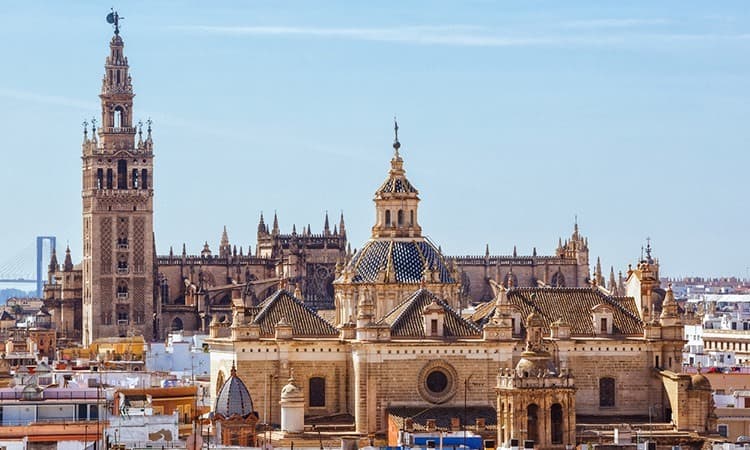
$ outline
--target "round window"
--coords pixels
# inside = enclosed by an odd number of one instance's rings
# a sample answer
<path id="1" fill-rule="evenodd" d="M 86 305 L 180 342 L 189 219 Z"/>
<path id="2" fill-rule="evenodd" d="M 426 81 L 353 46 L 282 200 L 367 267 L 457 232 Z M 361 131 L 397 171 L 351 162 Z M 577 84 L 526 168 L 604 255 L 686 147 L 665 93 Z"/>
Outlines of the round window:
<path id="1" fill-rule="evenodd" d="M 447 389 L 449 382 L 447 375 L 443 372 L 439 370 L 435 370 L 428 375 L 426 379 L 426 385 L 429 391 L 433 393 L 438 394 L 443 393 Z"/>
<path id="2" fill-rule="evenodd" d="M 416 387 L 421 397 L 425 400 L 432 403 L 439 404 L 443 403 L 451 399 L 455 395 L 456 391 L 458 375 L 456 371 L 447 361 L 435 360 L 429 362 L 423 366 L 418 377 Z"/>

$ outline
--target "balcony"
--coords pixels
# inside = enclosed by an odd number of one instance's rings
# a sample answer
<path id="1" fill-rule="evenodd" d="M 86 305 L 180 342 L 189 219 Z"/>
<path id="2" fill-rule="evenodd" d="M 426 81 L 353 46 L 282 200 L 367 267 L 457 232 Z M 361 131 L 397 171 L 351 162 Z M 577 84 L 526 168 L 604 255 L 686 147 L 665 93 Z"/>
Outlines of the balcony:
<path id="1" fill-rule="evenodd" d="M 117 320 L 117 325 L 120 326 L 128 326 L 129 324 L 129 320 L 125 319 L 123 320 Z"/>
<path id="2" fill-rule="evenodd" d="M 107 134 L 135 134 L 137 130 L 135 127 L 102 127 L 100 129 L 102 133 Z"/>
<path id="3" fill-rule="evenodd" d="M 120 299 L 127 299 L 128 297 L 128 293 L 126 292 L 118 292 L 117 294 L 117 298 Z"/>
<path id="4" fill-rule="evenodd" d="M 117 274 L 128 274 L 129 272 L 129 268 L 127 267 L 118 267 L 117 270 Z"/>
<path id="5" fill-rule="evenodd" d="M 117 248 L 120 250 L 128 250 L 129 246 L 128 243 L 118 243 Z"/>

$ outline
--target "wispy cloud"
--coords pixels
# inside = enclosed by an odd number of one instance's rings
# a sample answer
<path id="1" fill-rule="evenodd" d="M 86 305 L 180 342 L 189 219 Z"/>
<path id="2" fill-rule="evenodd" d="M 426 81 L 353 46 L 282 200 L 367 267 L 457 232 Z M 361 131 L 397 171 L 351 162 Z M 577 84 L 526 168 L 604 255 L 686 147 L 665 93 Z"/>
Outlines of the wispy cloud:
<path id="1" fill-rule="evenodd" d="M 96 111 L 99 107 L 96 103 L 73 98 L 53 95 L 41 94 L 23 90 L 0 88 L 0 97 L 10 99 L 32 102 L 41 104 L 61 106 L 77 109 L 90 111 L 92 110 Z"/>
<path id="2" fill-rule="evenodd" d="M 562 26 L 566 28 L 575 28 L 579 29 L 592 28 L 590 29 L 599 28 L 616 28 L 620 29 L 625 28 L 651 27 L 656 26 L 668 25 L 673 23 L 672 19 L 658 18 L 605 18 L 601 19 L 596 19 L 580 20 L 564 22 Z"/>
<path id="3" fill-rule="evenodd" d="M 370 28 L 302 27 L 296 26 L 226 26 L 196 25 L 194 26 L 175 26 L 170 28 L 182 31 L 239 37 L 246 36 L 317 38 L 402 43 L 420 45 L 433 45 L 487 47 L 561 47 L 584 46 L 608 46 L 634 43 L 683 41 L 748 40 L 748 34 L 692 34 L 656 33 L 644 34 L 624 33 L 618 34 L 605 32 L 593 35 L 589 33 L 577 35 L 571 33 L 525 36 L 501 35 L 488 28 L 465 25 L 421 26 Z M 609 28 L 622 28 L 627 26 L 635 26 L 636 19 L 629 20 L 630 25 L 623 23 L 618 26 L 614 24 L 625 20 L 599 20 L 599 28 L 606 28 L 605 23 L 610 23 Z M 650 23 L 654 24 L 657 19 L 652 19 Z"/>

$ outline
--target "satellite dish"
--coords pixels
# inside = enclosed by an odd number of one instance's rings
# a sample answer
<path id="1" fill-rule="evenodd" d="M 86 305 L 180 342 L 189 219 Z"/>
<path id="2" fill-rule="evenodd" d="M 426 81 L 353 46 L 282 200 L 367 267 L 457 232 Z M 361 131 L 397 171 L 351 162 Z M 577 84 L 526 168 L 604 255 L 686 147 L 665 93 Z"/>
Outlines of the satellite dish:
<path id="1" fill-rule="evenodd" d="M 107 23 L 112 24 L 116 23 L 115 22 L 115 16 L 113 12 L 111 13 L 109 13 L 106 18 Z"/>

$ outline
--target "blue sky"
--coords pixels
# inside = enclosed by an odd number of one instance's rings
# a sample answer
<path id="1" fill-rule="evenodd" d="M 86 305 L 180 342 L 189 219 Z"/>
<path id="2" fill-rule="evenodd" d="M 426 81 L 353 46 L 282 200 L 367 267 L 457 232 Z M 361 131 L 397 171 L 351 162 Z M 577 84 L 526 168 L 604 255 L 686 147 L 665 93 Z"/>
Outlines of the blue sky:
<path id="1" fill-rule="evenodd" d="M 254 245 L 258 214 L 278 212 L 282 229 L 309 224 L 320 231 L 326 209 L 334 217 L 343 209 L 353 247 L 367 240 L 374 216 L 372 194 L 386 174 L 391 151 L 393 114 L 398 114 L 407 174 L 422 194 L 420 217 L 424 231 L 449 254 L 481 254 L 488 242 L 492 253 L 510 254 L 515 244 L 520 253 L 552 253 L 560 236 L 569 236 L 576 214 L 593 256 L 621 271 L 638 258 L 641 245 L 649 235 L 666 275 L 747 275 L 750 251 L 747 182 L 750 105 L 750 12 L 745 2 L 703 2 L 415 1 L 393 2 L 211 2 L 128 2 L 117 6 L 125 18 L 122 32 L 134 82 L 136 118 L 153 118 L 156 161 L 155 232 L 160 254 L 187 243 L 188 251 L 197 253 L 205 239 L 216 249 L 223 225 L 236 245 Z M 8 259 L 29 247 L 35 235 L 57 235 L 61 247 L 69 241 L 76 262 L 81 254 L 80 146 L 82 121 L 98 113 L 98 96 L 111 30 L 104 18 L 109 9 L 96 2 L 3 2 L 0 6 L 0 118 L 4 164 L 0 165 L 4 217 L 0 245 Z"/>

